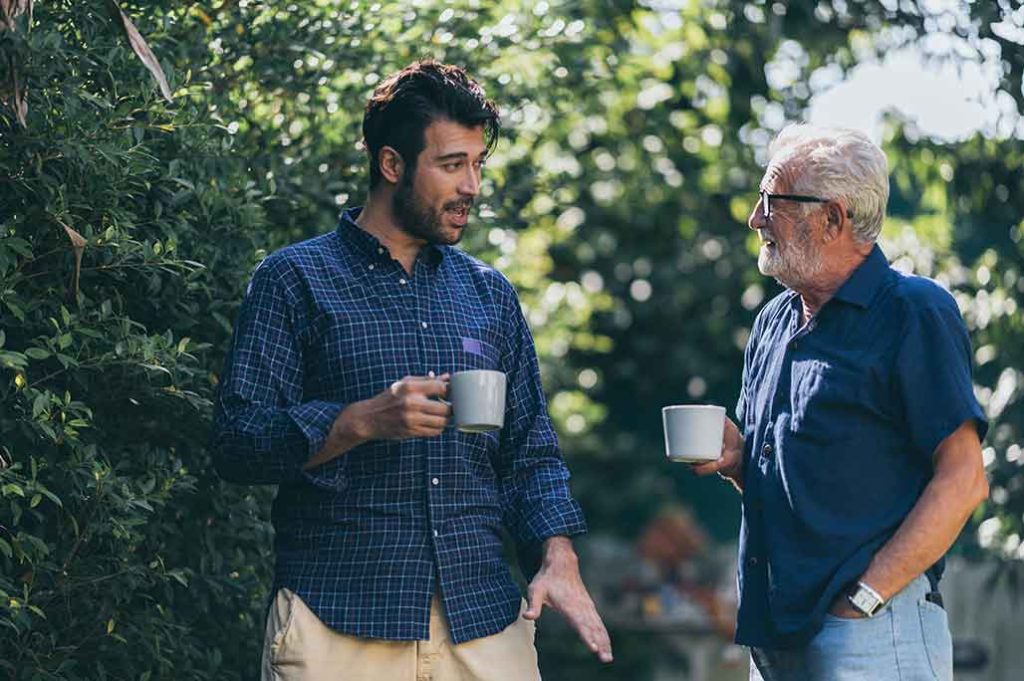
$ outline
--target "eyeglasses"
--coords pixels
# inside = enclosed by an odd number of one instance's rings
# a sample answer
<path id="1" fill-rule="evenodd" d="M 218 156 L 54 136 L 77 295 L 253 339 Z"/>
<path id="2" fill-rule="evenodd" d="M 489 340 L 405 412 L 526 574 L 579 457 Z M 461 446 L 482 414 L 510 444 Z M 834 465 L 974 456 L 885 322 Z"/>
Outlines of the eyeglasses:
<path id="1" fill-rule="evenodd" d="M 771 220 L 771 205 L 774 200 L 786 200 L 804 203 L 826 203 L 830 200 L 823 198 L 805 195 L 781 194 L 776 194 L 770 193 L 764 190 L 760 190 L 759 194 L 762 205 L 765 221 Z"/>

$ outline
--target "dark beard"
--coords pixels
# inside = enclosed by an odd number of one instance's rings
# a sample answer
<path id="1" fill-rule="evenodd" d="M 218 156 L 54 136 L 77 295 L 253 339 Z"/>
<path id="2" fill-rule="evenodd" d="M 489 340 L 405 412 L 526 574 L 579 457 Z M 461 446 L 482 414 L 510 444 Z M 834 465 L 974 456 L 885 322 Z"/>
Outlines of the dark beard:
<path id="1" fill-rule="evenodd" d="M 413 190 L 412 181 L 413 170 L 404 173 L 392 199 L 392 211 L 400 228 L 412 237 L 437 245 L 451 245 L 458 242 L 461 238 L 461 231 L 457 232 L 454 239 L 445 234 L 441 222 L 441 213 L 433 210 L 428 206 L 423 204 Z M 445 209 L 449 208 L 447 203 Z"/>

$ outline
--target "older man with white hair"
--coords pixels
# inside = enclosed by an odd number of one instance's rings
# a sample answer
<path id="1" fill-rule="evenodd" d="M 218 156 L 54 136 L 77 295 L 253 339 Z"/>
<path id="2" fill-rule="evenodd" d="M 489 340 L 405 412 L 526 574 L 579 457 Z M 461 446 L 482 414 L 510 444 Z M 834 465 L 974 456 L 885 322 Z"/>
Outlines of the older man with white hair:
<path id="1" fill-rule="evenodd" d="M 903 275 L 890 268 L 876 243 L 889 195 L 885 154 L 861 132 L 792 125 L 776 138 L 748 226 L 760 235 L 759 270 L 788 287 L 757 314 L 745 354 L 742 388 L 736 411 L 739 427 L 728 421 L 721 459 L 694 467 L 698 474 L 720 473 L 742 491 L 737 642 L 751 647 L 751 679 L 809 681 L 952 679 L 952 642 L 938 589 L 945 555 L 972 511 L 988 494 L 980 443 L 988 426 L 972 391 L 970 342 L 958 308 L 949 293 L 927 278 Z"/>

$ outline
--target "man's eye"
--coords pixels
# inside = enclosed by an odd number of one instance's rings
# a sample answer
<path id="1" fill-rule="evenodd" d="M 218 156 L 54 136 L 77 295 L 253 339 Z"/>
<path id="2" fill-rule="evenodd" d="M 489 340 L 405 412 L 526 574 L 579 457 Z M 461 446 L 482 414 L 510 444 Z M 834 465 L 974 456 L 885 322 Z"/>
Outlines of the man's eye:
<path id="1" fill-rule="evenodd" d="M 479 169 L 481 169 L 487 165 L 486 160 L 480 160 L 475 163 L 476 167 Z"/>
<path id="2" fill-rule="evenodd" d="M 443 165 L 444 169 L 449 172 L 453 172 L 458 170 L 463 166 L 462 162 L 454 162 L 452 163 L 447 163 Z"/>

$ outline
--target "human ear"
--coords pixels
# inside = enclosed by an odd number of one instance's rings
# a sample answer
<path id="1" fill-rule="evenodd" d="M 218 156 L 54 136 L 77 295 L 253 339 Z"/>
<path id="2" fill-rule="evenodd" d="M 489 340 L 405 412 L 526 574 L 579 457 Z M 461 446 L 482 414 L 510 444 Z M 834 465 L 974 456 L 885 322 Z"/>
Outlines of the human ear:
<path id="1" fill-rule="evenodd" d="M 840 202 L 836 201 L 831 201 L 826 204 L 826 223 L 824 227 L 824 238 L 826 242 L 834 239 L 839 236 L 844 226 L 847 222 L 848 212 Z"/>
<path id="2" fill-rule="evenodd" d="M 384 146 L 379 150 L 378 159 L 381 176 L 387 181 L 392 184 L 398 184 L 404 172 L 404 162 L 399 152 L 392 147 L 388 146 Z"/>

